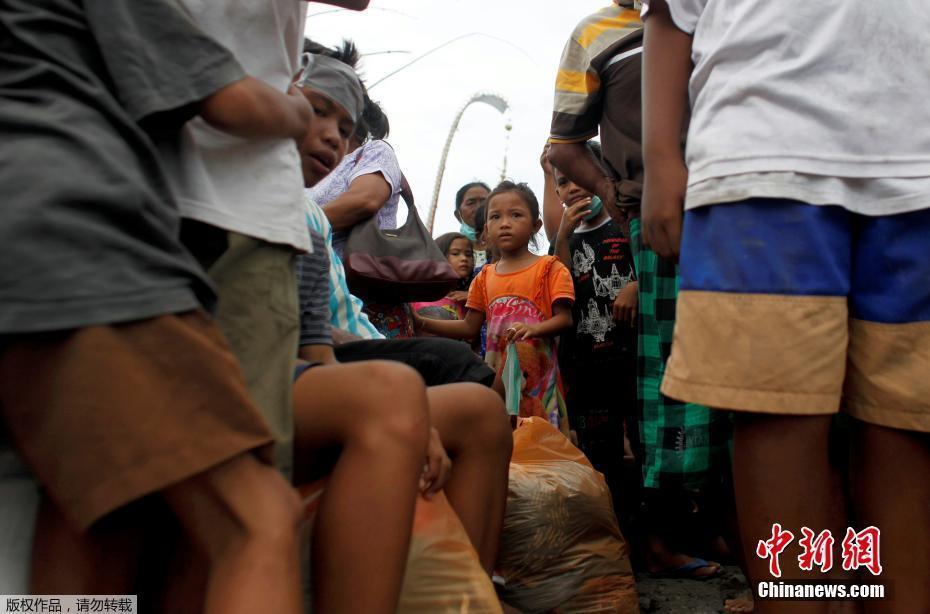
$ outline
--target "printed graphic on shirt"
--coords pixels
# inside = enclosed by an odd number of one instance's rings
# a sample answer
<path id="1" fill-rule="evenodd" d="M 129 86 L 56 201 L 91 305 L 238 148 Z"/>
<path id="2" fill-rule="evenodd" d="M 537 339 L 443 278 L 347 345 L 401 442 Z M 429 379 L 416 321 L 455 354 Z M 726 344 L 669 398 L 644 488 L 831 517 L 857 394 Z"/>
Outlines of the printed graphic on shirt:
<path id="1" fill-rule="evenodd" d="M 574 251 L 572 255 L 573 265 L 573 275 L 578 276 L 589 272 L 594 264 L 595 258 L 595 253 L 592 247 L 583 241 L 581 251 Z"/>
<path id="2" fill-rule="evenodd" d="M 595 352 L 607 359 L 606 353 L 620 353 L 632 351 L 634 347 L 634 329 L 627 325 L 618 325 L 613 319 L 613 302 L 627 284 L 635 278 L 628 240 L 617 225 L 610 219 L 597 228 L 575 233 L 570 239 L 569 245 L 572 261 L 572 269 L 576 298 L 573 309 L 573 316 L 576 323 L 576 355 L 580 358 L 588 357 Z"/>
<path id="3" fill-rule="evenodd" d="M 501 374 L 508 397 L 519 397 L 519 408 L 507 408 L 522 417 L 541 416 L 557 427 L 563 426 L 566 413 L 553 339 L 539 338 L 508 344 L 506 340 L 508 328 L 517 323 L 536 324 L 546 319 L 533 302 L 522 297 L 504 296 L 495 300 L 489 305 L 487 315 L 488 330 L 486 362 Z M 504 368 L 510 351 L 517 352 L 519 378 L 505 378 Z M 518 396 L 510 388 L 516 385 L 522 387 Z"/>
<path id="4" fill-rule="evenodd" d="M 588 302 L 587 313 L 582 313 L 576 329 L 577 334 L 582 335 L 589 335 L 594 337 L 595 342 L 601 343 L 605 341 L 607 333 L 615 328 L 615 324 L 612 318 L 610 310 L 605 306 L 602 313 L 595 299 L 591 298 Z"/>
<path id="5" fill-rule="evenodd" d="M 620 275 L 615 264 L 611 265 L 611 272 L 609 277 L 600 277 L 595 268 L 593 271 L 593 283 L 596 296 L 601 297 L 605 297 L 609 296 L 611 300 L 615 299 L 619 293 L 633 277 L 632 269 L 628 271 L 628 275 Z"/>

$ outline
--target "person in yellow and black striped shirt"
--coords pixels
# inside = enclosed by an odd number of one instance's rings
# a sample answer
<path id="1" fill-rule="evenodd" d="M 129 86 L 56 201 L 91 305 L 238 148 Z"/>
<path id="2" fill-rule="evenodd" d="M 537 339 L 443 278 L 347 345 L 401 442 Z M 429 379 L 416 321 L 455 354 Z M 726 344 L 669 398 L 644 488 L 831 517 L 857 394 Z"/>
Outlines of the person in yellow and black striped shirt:
<path id="1" fill-rule="evenodd" d="M 614 203 L 623 206 L 639 206 L 643 176 L 641 148 L 641 71 L 642 27 L 637 3 L 632 0 L 614 0 L 613 4 L 586 17 L 576 26 L 563 52 L 556 81 L 553 115 L 549 145 L 549 160 L 582 187 L 599 196 L 613 217 L 618 217 Z M 596 162 L 585 145 L 588 140 L 597 136 L 599 132 L 610 177 Z"/>

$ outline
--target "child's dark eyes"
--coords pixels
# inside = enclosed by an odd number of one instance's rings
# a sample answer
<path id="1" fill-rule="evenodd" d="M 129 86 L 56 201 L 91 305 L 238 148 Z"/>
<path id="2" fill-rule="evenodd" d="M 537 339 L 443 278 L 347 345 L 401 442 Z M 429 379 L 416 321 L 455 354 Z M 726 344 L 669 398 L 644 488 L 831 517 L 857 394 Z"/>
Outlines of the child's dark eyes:
<path id="1" fill-rule="evenodd" d="M 326 117 L 326 110 L 320 107 L 314 106 L 313 109 L 316 116 L 322 117 Z"/>

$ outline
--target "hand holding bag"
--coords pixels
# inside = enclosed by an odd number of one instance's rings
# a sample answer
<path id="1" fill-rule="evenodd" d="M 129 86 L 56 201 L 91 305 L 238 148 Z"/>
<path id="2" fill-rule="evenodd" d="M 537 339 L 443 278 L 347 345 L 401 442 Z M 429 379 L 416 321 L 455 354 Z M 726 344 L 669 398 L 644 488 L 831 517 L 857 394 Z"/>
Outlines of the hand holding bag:
<path id="1" fill-rule="evenodd" d="M 388 303 L 397 303 L 438 300 L 454 289 L 459 281 L 459 277 L 452 268 L 421 221 L 412 200 L 405 193 L 404 201 L 408 208 L 407 221 L 398 229 L 379 229 L 377 215 L 356 225 L 351 231 L 344 250 L 344 261 L 347 281 L 353 293 L 369 301 Z"/>

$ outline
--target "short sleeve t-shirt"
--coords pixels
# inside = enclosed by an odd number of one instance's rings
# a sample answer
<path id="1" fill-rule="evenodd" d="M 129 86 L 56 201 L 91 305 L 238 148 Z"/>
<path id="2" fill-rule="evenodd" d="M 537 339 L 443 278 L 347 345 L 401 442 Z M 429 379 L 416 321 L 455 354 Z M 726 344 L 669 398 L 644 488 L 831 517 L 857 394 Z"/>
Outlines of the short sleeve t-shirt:
<path id="1" fill-rule="evenodd" d="M 364 175 L 379 173 L 388 184 L 390 189 L 390 195 L 377 214 L 379 227 L 383 229 L 396 228 L 398 205 L 402 188 L 402 173 L 394 149 L 384 140 L 374 140 L 364 144 L 357 150 L 346 156 L 340 164 L 326 177 L 310 190 L 311 198 L 325 209 L 326 205 L 346 192 L 354 180 Z M 349 234 L 346 230 L 334 231 L 333 242 L 335 251 L 341 255 Z"/>
<path id="2" fill-rule="evenodd" d="M 915 69 L 914 58 L 926 56 L 930 14 L 922 2 L 901 2 L 886 10 L 871 0 L 849 0 L 842 2 L 711 0 L 668 0 L 671 17 L 680 29 L 693 35 L 692 52 L 693 70 L 689 85 L 692 113 L 686 151 L 689 176 L 687 207 L 709 204 L 707 181 L 743 176 L 749 179 L 738 186 L 729 180 L 720 193 L 809 198 L 804 194 L 843 193 L 849 186 L 829 186 L 818 178 L 843 178 L 863 186 L 863 179 L 905 179 L 909 181 L 839 203 L 850 210 L 873 216 L 926 208 L 930 189 L 930 129 L 930 105 L 917 93 L 930 91 L 930 71 Z M 783 194 L 779 186 L 787 177 L 791 191 Z M 876 193 L 885 193 L 887 198 L 869 198 Z M 770 173 L 796 174 L 783 178 Z"/>
<path id="3" fill-rule="evenodd" d="M 497 272 L 495 264 L 482 268 L 470 287 L 466 307 L 485 313 L 488 321 L 508 310 L 526 311 L 543 320 L 551 318 L 553 314 L 552 305 L 560 299 L 574 301 L 574 290 L 571 276 L 567 268 L 554 256 L 542 256 L 530 266 L 518 271 L 502 274 Z"/>
<path id="4" fill-rule="evenodd" d="M 611 219 L 607 218 L 603 223 L 593 228 L 576 230 L 569 240 L 569 250 L 572 260 L 572 277 L 574 282 L 575 300 L 573 308 L 573 318 L 576 335 L 574 344 L 575 354 L 580 360 L 593 359 L 599 356 L 612 357 L 631 355 L 634 351 L 634 329 L 626 323 L 616 323 L 613 318 L 613 303 L 620 292 L 629 282 L 635 280 L 633 261 L 628 239 Z"/>
<path id="5" fill-rule="evenodd" d="M 290 245 L 301 250 L 310 249 L 310 243 L 304 224 L 303 181 L 298 151 L 293 139 L 245 139 L 222 133 L 196 118 L 186 129 L 179 172 L 180 208 L 185 217 L 272 243 Z M 231 50 L 250 76 L 260 79 L 281 92 L 286 92 L 300 66 L 299 58 L 302 45 L 307 2 L 294 0 L 179 0 L 203 30 Z"/>
<path id="6" fill-rule="evenodd" d="M 0 180 L 4 200 L 0 216 L 0 334 L 37 332 L 135 320 L 212 305 L 214 294 L 200 267 L 180 244 L 178 209 L 148 127 L 164 142 L 176 139 L 197 102 L 244 74 L 229 52 L 207 37 L 172 0 L 26 0 L 0 3 Z"/>
<path id="7" fill-rule="evenodd" d="M 607 7 L 586 17 L 577 25 L 564 49 L 557 75 L 550 138 L 550 143 L 573 143 L 587 141 L 600 133 L 604 159 L 613 171 L 615 178 L 635 184 L 620 187 L 636 198 L 640 197 L 643 171 L 641 144 L 641 73 L 642 23 L 638 12 L 630 1 Z"/>

